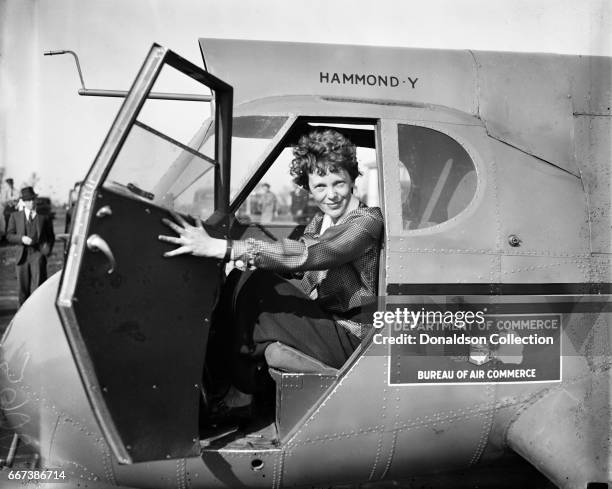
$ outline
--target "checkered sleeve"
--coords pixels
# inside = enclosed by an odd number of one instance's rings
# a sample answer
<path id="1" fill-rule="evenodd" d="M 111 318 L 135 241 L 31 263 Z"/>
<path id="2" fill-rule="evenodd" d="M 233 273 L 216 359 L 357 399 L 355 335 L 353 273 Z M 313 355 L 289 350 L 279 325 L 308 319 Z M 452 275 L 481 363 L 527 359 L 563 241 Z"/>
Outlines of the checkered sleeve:
<path id="1" fill-rule="evenodd" d="M 352 212 L 344 221 L 326 230 L 320 237 L 312 232 L 311 226 L 307 227 L 303 236 L 298 240 L 283 239 L 275 242 L 268 242 L 252 239 L 241 241 L 234 241 L 233 250 L 234 258 L 255 267 L 282 272 L 292 272 L 314 270 L 325 270 L 336 267 L 351 261 L 365 253 L 370 248 L 377 245 L 383 225 L 382 217 L 378 208 L 375 213 L 373 208 L 363 208 Z"/>

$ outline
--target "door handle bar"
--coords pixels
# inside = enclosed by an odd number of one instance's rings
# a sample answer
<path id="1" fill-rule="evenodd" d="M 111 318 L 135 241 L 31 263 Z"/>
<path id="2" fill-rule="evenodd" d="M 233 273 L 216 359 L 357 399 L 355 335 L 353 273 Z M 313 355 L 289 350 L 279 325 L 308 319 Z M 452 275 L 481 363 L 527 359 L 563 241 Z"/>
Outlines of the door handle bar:
<path id="1" fill-rule="evenodd" d="M 94 252 L 102 252 L 110 263 L 110 267 L 107 271 L 108 274 L 112 274 L 116 267 L 116 261 L 108 243 L 101 237 L 97 234 L 91 234 L 87 239 L 86 244 L 88 249 Z"/>

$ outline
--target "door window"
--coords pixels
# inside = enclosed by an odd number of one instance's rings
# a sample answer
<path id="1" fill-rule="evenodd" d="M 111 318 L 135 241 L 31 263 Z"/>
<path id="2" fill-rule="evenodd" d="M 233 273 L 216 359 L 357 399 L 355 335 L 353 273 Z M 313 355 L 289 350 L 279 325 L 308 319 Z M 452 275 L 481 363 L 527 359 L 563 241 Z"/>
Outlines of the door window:
<path id="1" fill-rule="evenodd" d="M 214 184 L 216 164 L 214 160 L 214 127 L 209 118 L 210 110 L 209 104 L 174 100 L 160 100 L 147 98 L 140 110 L 104 182 L 104 187 L 136 199 L 143 199 L 164 208 L 206 219 L 214 212 Z M 179 87 L 181 92 L 204 96 L 209 92 L 208 88 L 168 64 L 161 69 L 152 91 L 166 92 L 173 91 L 168 87 Z"/>
<path id="2" fill-rule="evenodd" d="M 205 219 L 211 215 L 214 210 L 214 171 L 216 164 L 213 159 L 184 145 L 147 125 L 136 120 L 104 183 L 104 187 L 139 199 L 147 200 L 161 207 Z M 205 152 L 211 149 L 204 146 Z"/>

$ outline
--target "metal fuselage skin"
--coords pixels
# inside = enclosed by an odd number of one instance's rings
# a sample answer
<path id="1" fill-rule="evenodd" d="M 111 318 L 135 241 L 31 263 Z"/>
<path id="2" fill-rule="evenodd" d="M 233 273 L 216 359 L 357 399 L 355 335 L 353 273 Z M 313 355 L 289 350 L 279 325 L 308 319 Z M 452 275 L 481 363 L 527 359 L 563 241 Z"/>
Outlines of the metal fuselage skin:
<path id="1" fill-rule="evenodd" d="M 336 380 L 304 375 L 284 378 L 285 387 L 298 389 L 314 381 L 321 384 L 320 393 L 295 426 L 282 435 L 278 448 L 269 449 L 204 449 L 199 457 L 118 465 L 96 422 L 54 304 L 60 277 L 55 274 L 20 308 L 2 342 L 1 398 L 3 411 L 11 426 L 38 448 L 43 466 L 65 468 L 75 480 L 87 480 L 91 487 L 114 485 L 143 488 L 280 487 L 402 480 L 421 474 L 449 472 L 485 465 L 511 451 L 517 452 L 560 487 L 583 487 L 586 482 L 610 481 L 610 344 L 609 313 L 581 306 L 580 297 L 500 295 L 490 301 L 534 308 L 548 306 L 562 316 L 562 381 L 538 383 L 439 385 L 389 385 L 390 357 L 380 346 L 370 342 L 344 366 Z M 418 284 L 548 284 L 610 282 L 609 233 L 598 210 L 610 208 L 601 177 L 609 174 L 609 154 L 593 139 L 608 140 L 610 115 L 571 107 L 561 116 L 574 135 L 567 154 L 553 129 L 542 129 L 550 144 L 530 146 L 531 137 L 520 120 L 513 126 L 493 117 L 504 110 L 491 104 L 491 98 L 475 96 L 467 108 L 421 103 L 409 104 L 300 95 L 272 96 L 239 105 L 236 115 L 273 115 L 376 120 L 381 203 L 385 219 L 384 248 L 379 290 L 381 296 L 399 296 L 391 286 Z M 408 233 L 401 227 L 396 124 L 400 122 L 434 129 L 452 137 L 466 149 L 476 166 L 477 186 L 475 197 L 459 215 L 439 225 Z M 474 71 L 485 66 L 494 74 L 494 56 L 490 53 L 475 62 Z M 478 88 L 482 94 L 495 77 L 481 76 Z M 510 235 L 520 235 L 521 247 L 509 246 Z M 512 93 L 500 96 L 512 111 Z M 464 70 L 461 59 L 454 58 L 455 70 Z M 415 58 L 425 59 L 427 53 L 416 49 Z M 230 71 L 219 75 L 231 82 Z"/>

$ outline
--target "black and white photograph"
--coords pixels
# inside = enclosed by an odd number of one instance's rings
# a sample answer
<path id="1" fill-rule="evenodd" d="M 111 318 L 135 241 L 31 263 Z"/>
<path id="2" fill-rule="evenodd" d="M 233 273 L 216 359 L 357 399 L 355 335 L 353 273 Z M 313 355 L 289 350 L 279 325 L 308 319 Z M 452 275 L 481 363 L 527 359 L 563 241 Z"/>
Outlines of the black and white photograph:
<path id="1" fill-rule="evenodd" d="M 26 486 L 68 489 L 380 488 L 431 489 L 601 489 L 612 487 L 612 111 L 612 4 L 607 0 L 311 0 L 0 0 L 0 488 L 14 489 Z"/>

